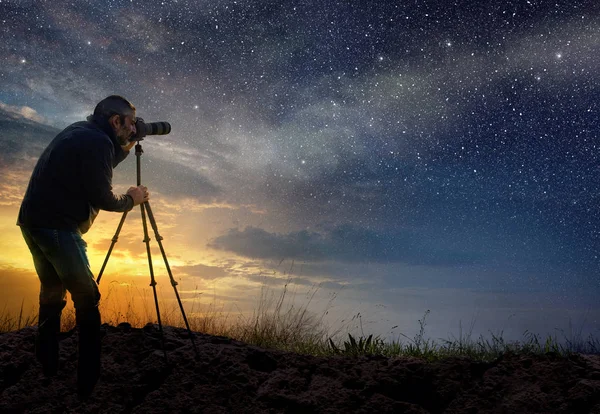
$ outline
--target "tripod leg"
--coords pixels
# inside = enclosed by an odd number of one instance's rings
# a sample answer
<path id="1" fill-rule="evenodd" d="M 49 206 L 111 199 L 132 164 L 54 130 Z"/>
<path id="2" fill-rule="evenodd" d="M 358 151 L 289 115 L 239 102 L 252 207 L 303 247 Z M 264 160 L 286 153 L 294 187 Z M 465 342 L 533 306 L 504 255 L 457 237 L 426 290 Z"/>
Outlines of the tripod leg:
<path id="1" fill-rule="evenodd" d="M 150 245 L 150 238 L 148 232 L 145 210 L 145 203 L 140 204 L 142 219 L 143 228 L 144 234 L 144 241 L 146 245 L 147 254 L 149 265 L 149 269 L 151 280 L 150 286 L 152 286 L 153 290 L 156 309 L 157 317 L 162 344 L 165 360 L 168 364 L 168 359 L 164 340 L 164 336 L 161 319 L 157 295 L 156 284 L 157 284 L 155 280 L 152 261 Z"/>
<path id="2" fill-rule="evenodd" d="M 176 287 L 178 283 L 175 280 L 172 274 L 166 255 L 162 242 L 163 238 L 159 234 L 157 225 L 150 206 L 149 202 L 146 201 L 144 204 L 147 211 L 149 220 L 152 227 L 154 231 L 155 237 L 159 245 L 162 256 L 173 288 L 188 332 L 197 358 L 199 358 L 199 353 L 195 343 L 193 334 L 191 330 L 181 301 L 180 296 Z"/>
<path id="3" fill-rule="evenodd" d="M 114 246 L 118 240 L 118 237 L 123 226 L 125 220 L 128 213 L 129 212 L 125 211 L 122 216 L 120 222 L 114 235 L 110 246 L 99 274 L 96 281 L 98 285 L 99 284 L 104 271 Z"/>

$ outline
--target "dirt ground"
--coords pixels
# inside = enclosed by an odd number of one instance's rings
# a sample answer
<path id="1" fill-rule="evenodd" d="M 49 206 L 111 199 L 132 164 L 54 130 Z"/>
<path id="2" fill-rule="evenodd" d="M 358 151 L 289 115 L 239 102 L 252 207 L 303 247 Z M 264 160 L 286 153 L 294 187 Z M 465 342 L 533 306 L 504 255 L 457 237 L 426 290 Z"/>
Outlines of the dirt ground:
<path id="1" fill-rule="evenodd" d="M 600 413 L 600 356 L 576 355 L 566 358 L 551 354 L 540 356 L 509 355 L 489 363 L 476 362 L 463 358 L 453 358 L 433 363 L 407 357 L 315 357 L 263 349 L 220 337 L 196 334 L 197 357 L 186 329 L 164 327 L 167 364 L 157 324 L 137 329 L 123 323 L 117 327 L 104 325 L 102 375 L 91 397 L 80 402 L 76 393 L 77 333 L 62 333 L 59 376 L 49 381 L 42 376 L 40 367 L 34 357 L 35 327 L 0 335 L 0 413 L 7 413 L 248 413 L 458 413 Z"/>

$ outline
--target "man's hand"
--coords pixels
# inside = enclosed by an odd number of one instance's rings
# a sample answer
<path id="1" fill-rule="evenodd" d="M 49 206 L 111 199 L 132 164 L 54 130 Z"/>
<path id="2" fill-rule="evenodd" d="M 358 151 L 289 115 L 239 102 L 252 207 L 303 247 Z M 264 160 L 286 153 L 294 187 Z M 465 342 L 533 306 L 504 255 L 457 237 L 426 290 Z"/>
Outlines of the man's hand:
<path id="1" fill-rule="evenodd" d="M 141 185 L 140 186 L 134 187 L 130 187 L 126 193 L 126 195 L 128 195 L 132 197 L 134 201 L 134 206 L 141 204 L 149 200 L 149 193 L 146 186 Z"/>

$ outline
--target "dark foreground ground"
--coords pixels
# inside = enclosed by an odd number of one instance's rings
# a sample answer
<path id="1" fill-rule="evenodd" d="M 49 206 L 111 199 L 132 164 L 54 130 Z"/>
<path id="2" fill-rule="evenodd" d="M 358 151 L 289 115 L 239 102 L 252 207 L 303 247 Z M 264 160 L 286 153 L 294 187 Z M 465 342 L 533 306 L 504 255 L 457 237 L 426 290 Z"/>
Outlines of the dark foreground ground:
<path id="1" fill-rule="evenodd" d="M 200 334 L 195 335 L 200 358 L 196 358 L 186 330 L 166 326 L 165 336 L 169 365 L 165 363 L 159 332 L 154 324 L 135 330 L 123 324 L 118 327 L 104 326 L 106 334 L 103 340 L 103 373 L 93 394 L 87 401 L 79 401 L 75 392 L 77 335 L 66 333 L 61 341 L 61 365 L 59 377 L 50 382 L 43 379 L 33 353 L 35 327 L 0 335 L 0 413 L 89 413 L 349 413 L 600 413 L 600 356 L 577 355 L 567 358 L 555 355 L 535 356 L 506 356 L 490 363 L 475 362 L 458 357 L 431 364 L 415 358 L 351 357 L 320 358 L 258 348 L 223 338 Z"/>

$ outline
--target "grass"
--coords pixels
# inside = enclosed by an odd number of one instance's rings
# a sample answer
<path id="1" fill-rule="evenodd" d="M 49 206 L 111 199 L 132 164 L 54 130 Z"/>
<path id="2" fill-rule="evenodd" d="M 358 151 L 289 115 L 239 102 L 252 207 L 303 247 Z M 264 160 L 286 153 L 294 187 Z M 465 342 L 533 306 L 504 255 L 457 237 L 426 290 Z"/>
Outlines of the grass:
<path id="1" fill-rule="evenodd" d="M 309 307 L 318 289 L 314 286 L 308 293 L 306 302 L 300 306 L 295 303 L 295 292 L 289 291 L 289 279 L 278 296 L 264 285 L 256 309 L 249 317 L 240 313 L 234 317 L 212 303 L 206 306 L 198 305 L 199 294 L 195 297 L 190 310 L 185 310 L 192 330 L 212 335 L 224 336 L 260 347 L 278 349 L 311 355 L 328 356 L 338 355 L 349 356 L 375 355 L 388 357 L 405 356 L 419 357 L 431 361 L 449 357 L 466 357 L 476 360 L 489 361 L 508 353 L 535 354 L 552 353 L 565 356 L 575 353 L 600 354 L 600 341 L 592 336 L 585 338 L 578 332 L 562 333 L 562 342 L 556 335 L 543 338 L 528 331 L 524 333 L 522 341 L 505 341 L 500 333 L 490 333 L 490 337 L 480 336 L 474 339 L 472 334 L 473 324 L 465 334 L 460 328 L 459 336 L 435 341 L 425 336 L 429 309 L 418 322 L 420 329 L 412 338 L 401 333 L 402 339 L 386 341 L 379 337 L 365 334 L 362 329 L 362 317 L 359 313 L 351 319 L 359 319 L 361 330 L 360 335 L 344 332 L 344 325 L 331 332 L 324 319 L 336 295 L 331 298 L 326 310 L 319 316 L 309 311 Z M 104 322 L 114 326 L 126 321 L 135 327 L 141 327 L 150 321 L 156 324 L 154 299 L 141 292 L 134 286 L 129 286 L 127 308 L 118 307 L 110 288 L 107 297 L 102 299 L 101 308 Z M 15 316 L 10 315 L 5 308 L 0 314 L 0 334 L 37 324 L 37 309 L 25 312 L 22 302 L 19 314 Z M 160 304 L 162 325 L 184 327 L 178 305 L 167 306 Z M 62 330 L 66 331 L 75 327 L 74 309 L 67 308 L 63 311 Z M 137 300 L 142 300 L 143 315 L 139 315 Z"/>
<path id="2" fill-rule="evenodd" d="M 19 314 L 16 316 L 11 315 L 7 310 L 5 305 L 0 315 L 0 333 L 8 332 L 21 329 L 25 327 L 30 326 L 37 324 L 37 315 L 34 314 L 33 310 L 25 314 L 24 309 L 24 301 L 22 301 L 20 308 Z"/>

